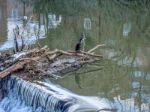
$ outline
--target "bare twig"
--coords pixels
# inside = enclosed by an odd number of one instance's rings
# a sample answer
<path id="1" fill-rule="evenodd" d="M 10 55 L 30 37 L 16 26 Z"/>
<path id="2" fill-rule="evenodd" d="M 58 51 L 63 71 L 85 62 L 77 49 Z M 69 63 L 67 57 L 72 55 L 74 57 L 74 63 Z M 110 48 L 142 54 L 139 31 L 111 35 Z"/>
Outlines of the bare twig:
<path id="1" fill-rule="evenodd" d="M 82 51 L 79 53 L 74 52 L 76 51 L 68 51 L 68 53 L 72 53 L 78 55 L 76 56 L 81 55 L 82 57 L 85 56 L 90 56 L 94 57 L 101 58 L 104 56 L 95 54 Z"/>
<path id="2" fill-rule="evenodd" d="M 104 44 L 100 44 L 98 45 L 97 45 L 93 48 L 88 51 L 88 53 L 90 53 L 94 51 L 100 47 L 102 47 L 106 45 Z"/>

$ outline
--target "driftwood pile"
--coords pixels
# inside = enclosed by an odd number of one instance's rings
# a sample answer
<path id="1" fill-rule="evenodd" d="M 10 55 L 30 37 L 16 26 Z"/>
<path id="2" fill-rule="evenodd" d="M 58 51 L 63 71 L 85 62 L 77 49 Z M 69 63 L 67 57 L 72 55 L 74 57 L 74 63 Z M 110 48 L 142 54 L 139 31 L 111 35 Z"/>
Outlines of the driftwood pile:
<path id="1" fill-rule="evenodd" d="M 56 73 L 60 73 L 66 70 L 67 69 L 71 70 L 71 68 L 77 69 L 81 68 L 82 65 L 94 62 L 94 61 L 102 59 L 102 56 L 93 53 L 96 49 L 105 45 L 101 44 L 103 45 L 98 45 L 86 52 L 82 52 L 82 51 L 77 53 L 73 51 L 67 51 L 59 50 L 57 49 L 53 51 L 49 51 L 48 47 L 38 48 L 26 51 L 22 51 L 12 55 L 10 54 L 4 55 L 0 54 L 0 78 L 3 78 L 11 74 L 18 74 L 22 77 L 28 78 L 48 76 L 55 78 L 61 77 L 61 75 L 56 75 Z"/>

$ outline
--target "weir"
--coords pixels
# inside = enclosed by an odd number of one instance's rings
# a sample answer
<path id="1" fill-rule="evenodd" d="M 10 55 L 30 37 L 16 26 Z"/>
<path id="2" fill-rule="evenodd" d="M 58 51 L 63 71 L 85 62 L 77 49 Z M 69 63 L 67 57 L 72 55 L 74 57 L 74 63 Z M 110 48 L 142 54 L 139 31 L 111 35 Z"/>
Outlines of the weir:
<path id="1" fill-rule="evenodd" d="M 44 82 L 39 82 L 39 81 L 31 83 L 31 82 L 21 79 L 15 76 L 8 76 L 0 80 L 0 112 L 81 112 L 94 111 L 105 108 L 111 108 L 109 104 L 107 103 L 105 99 L 98 99 L 90 97 L 81 96 L 70 92 L 65 89 L 56 86 L 56 85 Z"/>
<path id="2" fill-rule="evenodd" d="M 18 100 L 22 101 L 26 104 L 24 105 L 30 106 L 30 110 L 40 112 L 68 112 L 70 107 L 74 105 L 75 101 L 76 100 L 68 97 L 62 97 L 61 95 L 57 94 L 56 94 L 54 90 L 48 91 L 43 87 L 27 81 L 25 81 L 19 78 L 12 76 L 11 77 L 7 77 L 3 79 L 2 78 L 0 82 L 0 86 L 1 102 L 0 107 L 3 108 L 4 112 L 11 112 L 11 102 L 10 100 L 8 104 L 8 101 L 6 103 L 6 99 L 8 100 L 8 99 L 12 100 L 12 98 L 13 98 L 19 102 Z M 28 112 L 26 111 L 25 111 L 23 112 Z M 14 103 L 13 101 L 12 103 Z M 32 106 L 32 110 L 31 108 Z"/>

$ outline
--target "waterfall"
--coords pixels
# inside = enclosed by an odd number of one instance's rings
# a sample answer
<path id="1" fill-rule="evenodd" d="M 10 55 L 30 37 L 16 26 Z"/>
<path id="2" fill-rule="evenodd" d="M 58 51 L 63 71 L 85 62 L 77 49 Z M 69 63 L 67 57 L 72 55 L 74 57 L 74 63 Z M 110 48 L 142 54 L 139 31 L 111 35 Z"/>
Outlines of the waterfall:
<path id="1" fill-rule="evenodd" d="M 75 104 L 75 99 L 63 96 L 58 94 L 53 90 L 50 91 L 46 90 L 46 88 L 27 81 L 25 81 L 19 78 L 12 76 L 11 77 L 2 79 L 0 82 L 1 94 L 0 92 L 1 96 L 0 109 L 1 107 L 4 111 L 5 112 L 16 112 L 16 111 L 11 111 L 18 107 L 25 107 L 19 112 L 57 112 L 68 112 L 68 109 Z M 3 112 L 1 109 L 0 112 Z"/>
<path id="2" fill-rule="evenodd" d="M 42 82 L 38 81 L 38 83 L 42 85 L 47 87 L 47 89 L 54 90 L 58 92 L 60 92 L 61 95 L 69 97 L 76 99 L 76 104 L 77 108 L 74 108 L 74 111 L 77 112 L 95 111 L 103 109 L 111 109 L 113 108 L 112 104 L 113 106 L 112 102 L 104 98 L 93 97 L 89 96 L 84 96 L 78 95 L 67 90 L 66 89 L 59 86 L 57 86 L 53 84 L 48 80 L 45 80 L 45 82 Z M 71 112 L 72 112 L 72 110 L 68 111 Z"/>
<path id="3" fill-rule="evenodd" d="M 107 108 L 111 108 L 110 103 L 108 100 L 104 99 L 100 99 L 96 97 L 92 97 L 82 96 L 75 94 L 65 89 L 55 85 L 49 82 L 48 83 L 44 82 L 38 82 L 40 81 L 32 82 L 26 81 L 15 76 L 11 76 L 0 80 L 0 112 L 76 112 L 95 111 L 101 109 Z"/>

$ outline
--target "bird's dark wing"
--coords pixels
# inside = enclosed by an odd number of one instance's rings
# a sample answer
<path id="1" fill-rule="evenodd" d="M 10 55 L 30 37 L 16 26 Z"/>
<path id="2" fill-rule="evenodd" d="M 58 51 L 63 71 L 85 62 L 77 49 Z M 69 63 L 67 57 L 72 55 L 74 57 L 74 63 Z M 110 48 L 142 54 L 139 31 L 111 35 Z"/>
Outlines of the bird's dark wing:
<path id="1" fill-rule="evenodd" d="M 79 43 L 77 43 L 75 47 L 75 51 L 77 52 L 80 51 L 81 47 L 81 44 Z"/>

